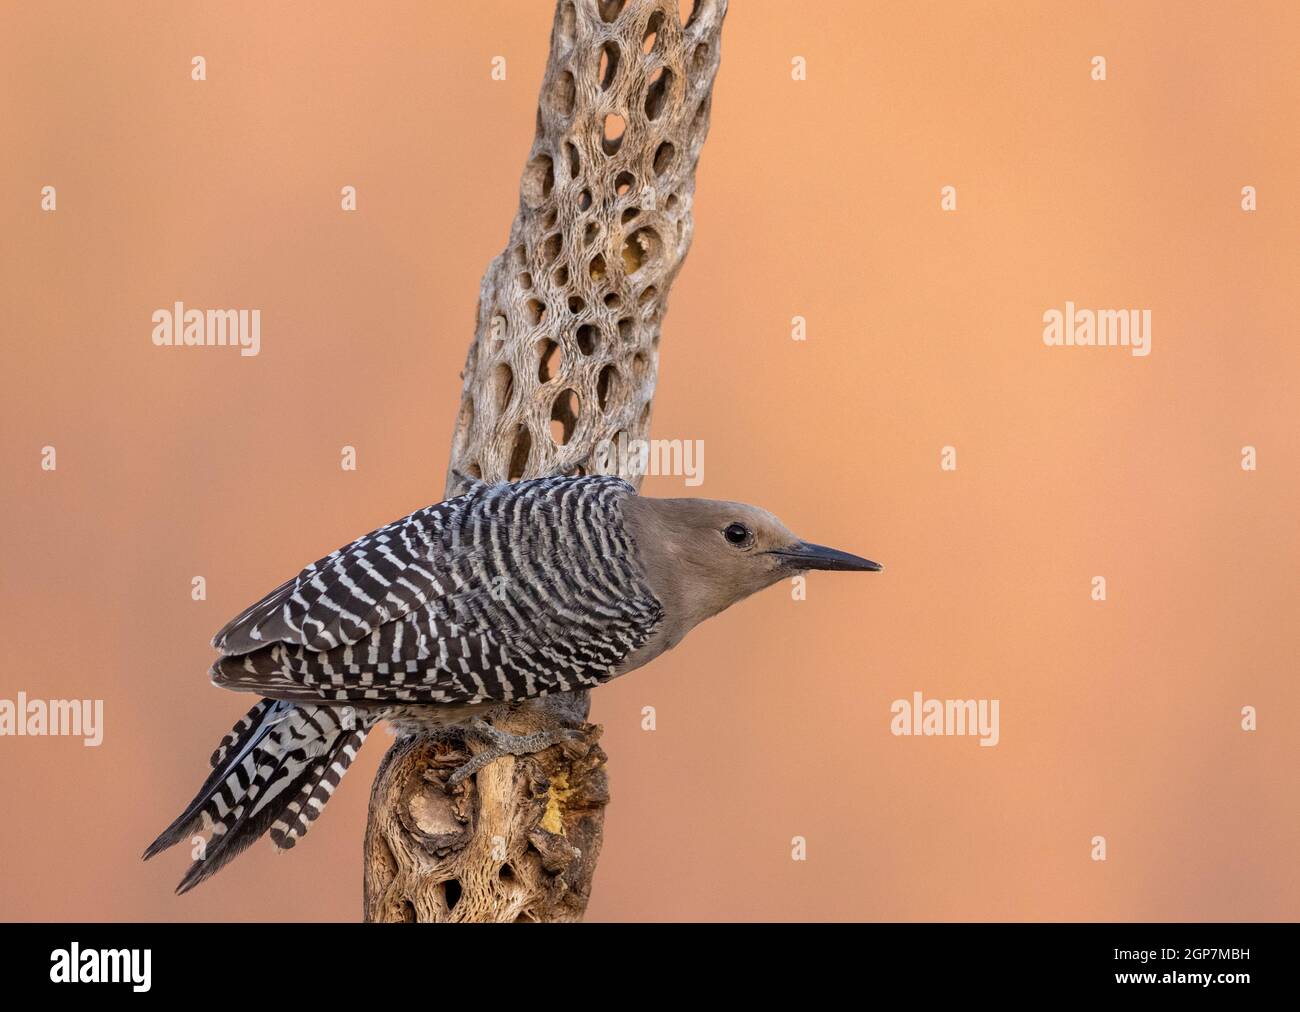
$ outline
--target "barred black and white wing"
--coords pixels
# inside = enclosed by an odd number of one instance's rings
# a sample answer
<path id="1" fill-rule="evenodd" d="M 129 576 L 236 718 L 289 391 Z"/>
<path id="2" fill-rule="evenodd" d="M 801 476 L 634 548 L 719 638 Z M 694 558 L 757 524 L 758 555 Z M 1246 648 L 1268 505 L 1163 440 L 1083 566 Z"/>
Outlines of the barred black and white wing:
<path id="1" fill-rule="evenodd" d="M 383 624 L 405 616 L 432 596 L 441 597 L 445 592 L 435 570 L 447 553 L 441 544 L 447 520 L 456 513 L 459 500 L 450 500 L 415 512 L 366 535 L 316 561 L 234 619 L 213 638 L 213 646 L 225 655 L 245 654 L 278 643 L 300 645 L 317 652 L 360 642 Z"/>
<path id="2" fill-rule="evenodd" d="M 214 683 L 279 699 L 333 702 L 461 704 L 513 700 L 590 687 L 607 679 L 658 628 L 663 610 L 646 583 L 619 506 L 634 491 L 624 481 L 603 477 L 537 479 L 513 484 L 485 485 L 384 526 L 316 562 L 229 623 L 213 641 L 224 655 L 213 668 Z"/>

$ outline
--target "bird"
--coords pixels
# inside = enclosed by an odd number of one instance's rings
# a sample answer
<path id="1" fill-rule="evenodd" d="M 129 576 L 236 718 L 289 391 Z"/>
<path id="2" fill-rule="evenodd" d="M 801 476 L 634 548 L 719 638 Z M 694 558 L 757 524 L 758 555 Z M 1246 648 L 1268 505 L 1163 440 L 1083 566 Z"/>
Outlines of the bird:
<path id="1" fill-rule="evenodd" d="M 863 557 L 801 540 L 770 513 L 755 506 L 703 498 L 646 498 L 620 477 L 595 474 L 492 483 L 453 472 L 459 494 L 378 528 L 313 563 L 227 623 L 211 641 L 220 655 L 209 671 L 213 685 L 262 697 L 223 738 L 210 758 L 211 771 L 192 801 L 144 852 L 146 860 L 201 831 L 211 834 L 176 889 L 178 895 L 205 881 L 266 832 L 279 850 L 294 847 L 326 805 L 373 726 L 384 720 L 400 735 L 457 731 L 478 737 L 484 748 L 447 778 L 450 787 L 501 756 L 530 754 L 582 734 L 571 727 L 515 736 L 491 725 L 492 716 L 513 704 L 558 693 L 579 694 L 643 666 L 678 644 L 693 627 L 760 590 L 808 570 L 879 571 L 884 567 Z"/>

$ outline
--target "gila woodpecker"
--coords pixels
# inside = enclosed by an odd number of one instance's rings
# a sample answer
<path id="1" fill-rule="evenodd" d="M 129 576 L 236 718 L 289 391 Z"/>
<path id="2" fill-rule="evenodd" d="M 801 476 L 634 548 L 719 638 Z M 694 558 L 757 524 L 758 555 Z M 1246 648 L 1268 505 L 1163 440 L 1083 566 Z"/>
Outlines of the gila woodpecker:
<path id="1" fill-rule="evenodd" d="M 400 733 L 418 733 L 456 725 L 488 746 L 449 778 L 454 784 L 501 755 L 530 753 L 581 733 L 570 729 L 516 737 L 491 726 L 491 716 L 512 702 L 557 693 L 580 693 L 647 663 L 679 642 L 692 627 L 763 588 L 807 569 L 877 571 L 882 567 L 858 556 L 801 541 L 770 514 L 753 506 L 705 499 L 646 499 L 617 477 L 552 477 L 498 485 L 461 478 L 468 491 L 377 529 L 312 564 L 226 625 L 212 641 L 221 655 L 210 670 L 214 685 L 264 696 L 225 736 L 211 757 L 212 771 L 191 803 L 145 852 L 146 859 L 202 830 L 212 830 L 204 852 L 177 887 L 181 893 L 208 878 L 267 830 L 278 849 L 293 847 L 330 798 L 374 723 L 386 719 Z"/>

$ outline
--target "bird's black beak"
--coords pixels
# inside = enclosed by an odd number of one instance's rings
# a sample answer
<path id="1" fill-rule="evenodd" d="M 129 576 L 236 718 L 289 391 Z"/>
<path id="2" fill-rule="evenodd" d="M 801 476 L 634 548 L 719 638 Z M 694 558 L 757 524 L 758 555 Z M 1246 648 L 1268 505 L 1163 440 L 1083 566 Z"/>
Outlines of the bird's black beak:
<path id="1" fill-rule="evenodd" d="M 803 542 L 798 542 L 788 548 L 773 550 L 770 554 L 774 555 L 785 565 L 794 570 L 859 571 L 878 572 L 884 569 L 880 564 L 852 554 L 824 546 Z"/>

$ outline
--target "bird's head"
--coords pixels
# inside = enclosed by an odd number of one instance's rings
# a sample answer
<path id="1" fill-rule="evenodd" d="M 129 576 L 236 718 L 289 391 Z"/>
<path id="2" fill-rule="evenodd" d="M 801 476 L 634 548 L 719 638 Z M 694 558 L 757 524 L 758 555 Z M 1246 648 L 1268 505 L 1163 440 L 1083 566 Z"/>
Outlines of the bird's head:
<path id="1" fill-rule="evenodd" d="M 883 566 L 859 556 L 802 540 L 770 513 L 752 505 L 705 499 L 656 499 L 633 497 L 626 501 L 625 511 L 653 589 L 663 599 L 665 594 L 685 607 L 694 621 L 700 621 L 781 580 L 809 570 L 880 571 Z"/>

